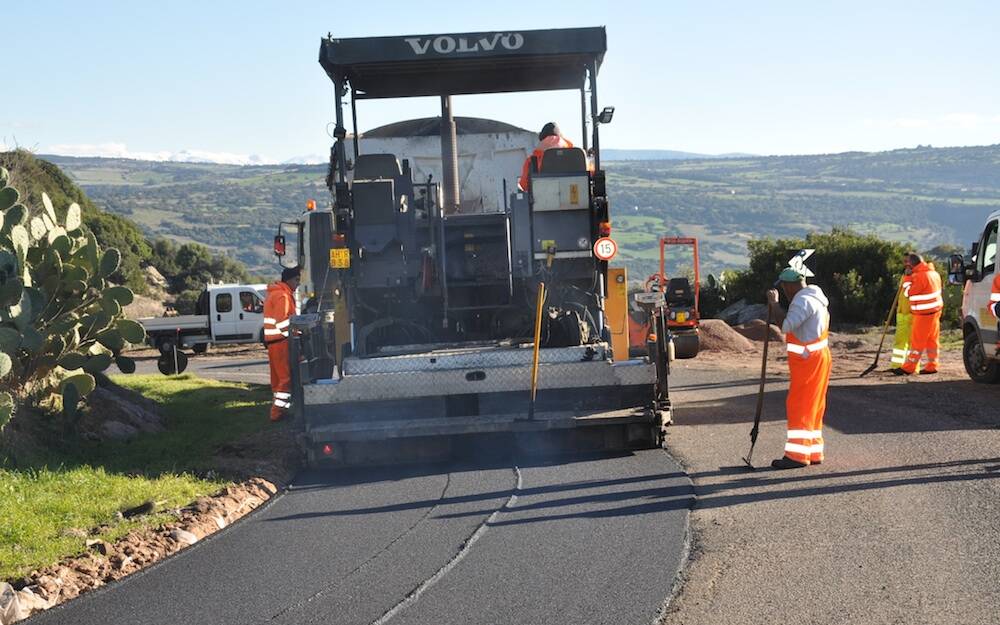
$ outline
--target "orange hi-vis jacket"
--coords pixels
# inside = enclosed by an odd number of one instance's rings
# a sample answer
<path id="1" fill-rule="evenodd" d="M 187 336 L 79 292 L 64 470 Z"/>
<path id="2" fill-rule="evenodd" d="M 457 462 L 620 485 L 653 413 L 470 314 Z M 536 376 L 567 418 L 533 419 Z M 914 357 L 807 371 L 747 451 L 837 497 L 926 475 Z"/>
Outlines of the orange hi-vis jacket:
<path id="1" fill-rule="evenodd" d="M 263 311 L 264 319 L 263 331 L 265 344 L 269 344 L 287 339 L 289 335 L 288 329 L 290 316 L 295 314 L 295 307 L 294 294 L 288 284 L 282 281 L 278 281 L 268 285 Z"/>
<path id="2" fill-rule="evenodd" d="M 531 166 L 531 158 L 534 157 L 537 161 L 539 170 L 541 170 L 544 153 L 547 149 L 560 148 L 570 148 L 574 147 L 570 141 L 560 136 L 550 135 L 543 139 L 529 157 L 525 161 L 522 167 L 522 172 L 518 182 L 519 188 L 523 191 L 527 191 L 529 187 L 529 178 Z"/>
<path id="3" fill-rule="evenodd" d="M 908 374 L 914 374 L 923 356 L 927 356 L 927 363 L 923 368 L 923 373 L 935 373 L 938 367 L 940 327 L 940 318 L 943 310 L 942 287 L 940 276 L 930 263 L 923 262 L 914 267 L 912 273 L 912 284 L 910 290 L 910 299 L 912 319 L 910 350 L 901 369 Z"/>
<path id="4" fill-rule="evenodd" d="M 992 289 L 990 299 L 990 309 L 994 316 L 996 318 L 1000 319 L 1000 271 L 995 276 L 992 285 Z"/>
<path id="5" fill-rule="evenodd" d="M 281 420 L 291 407 L 291 368 L 288 343 L 290 318 L 296 311 L 293 290 L 283 280 L 268 285 L 264 306 L 264 339 L 268 352 L 273 400 L 270 412 L 271 421 Z"/>
<path id="6" fill-rule="evenodd" d="M 912 315 L 929 315 L 943 311 L 942 286 L 940 277 L 930 264 L 923 262 L 913 268 L 909 292 L 910 308 Z"/>

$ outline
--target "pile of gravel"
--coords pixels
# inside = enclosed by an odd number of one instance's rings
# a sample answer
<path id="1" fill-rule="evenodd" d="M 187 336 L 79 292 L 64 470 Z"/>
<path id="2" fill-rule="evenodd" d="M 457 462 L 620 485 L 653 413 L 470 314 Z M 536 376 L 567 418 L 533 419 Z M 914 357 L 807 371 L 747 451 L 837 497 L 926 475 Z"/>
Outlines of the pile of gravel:
<path id="1" fill-rule="evenodd" d="M 742 324 L 733 327 L 733 330 L 745 337 L 753 341 L 763 342 L 766 336 L 770 335 L 770 341 L 775 342 L 782 342 L 785 338 L 779 327 L 773 324 L 769 326 L 762 320 L 754 319 L 749 322 Z"/>
<path id="2" fill-rule="evenodd" d="M 700 350 L 705 351 L 739 353 L 755 351 L 756 347 L 751 341 L 736 331 L 722 320 L 716 319 L 705 319 L 700 322 Z"/>

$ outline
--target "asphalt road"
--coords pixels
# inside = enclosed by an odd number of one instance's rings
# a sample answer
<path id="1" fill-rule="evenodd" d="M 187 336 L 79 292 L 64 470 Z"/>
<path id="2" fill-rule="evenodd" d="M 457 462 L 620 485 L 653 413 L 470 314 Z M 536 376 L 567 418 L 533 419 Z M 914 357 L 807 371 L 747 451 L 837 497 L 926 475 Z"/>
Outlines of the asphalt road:
<path id="1" fill-rule="evenodd" d="M 188 351 L 189 361 L 188 368 L 183 372 L 213 379 L 237 381 L 259 384 L 268 384 L 270 380 L 268 368 L 267 354 L 262 348 L 255 349 L 249 348 L 242 352 L 230 355 L 225 354 L 193 355 Z M 159 374 L 156 364 L 156 357 L 144 355 L 136 359 L 136 374 Z"/>
<path id="2" fill-rule="evenodd" d="M 824 432 L 826 459 L 822 465 L 790 471 L 772 471 L 768 463 L 781 455 L 785 437 L 786 364 L 775 359 L 769 367 L 772 383 L 766 387 L 762 427 L 753 459 L 758 471 L 749 472 L 740 460 L 747 453 L 758 382 L 760 356 L 716 362 L 700 359 L 683 364 L 675 389 L 680 403 L 668 441 L 671 453 L 682 463 L 695 484 L 697 502 L 691 514 L 692 556 L 679 591 L 663 621 L 666 625 L 773 624 L 779 623 L 895 625 L 997 625 L 1000 616 L 1000 386 L 974 384 L 964 376 L 959 352 L 945 351 L 941 374 L 903 379 L 877 372 L 861 380 L 857 375 L 871 360 L 871 355 L 836 353 Z"/>
<path id="3" fill-rule="evenodd" d="M 661 616 L 687 552 L 688 514 L 694 498 L 690 482 L 669 455 L 659 449 L 635 453 L 552 459 L 514 458 L 471 464 L 311 472 L 300 475 L 287 492 L 244 520 L 144 572 L 35 617 L 32 623 L 101 624 L 258 623 L 295 624 L 319 623 L 396 624 L 653 623 Z M 222 379 L 253 381 L 266 376 L 266 364 L 216 357 L 191 360 L 190 372 Z M 140 367 L 155 369 L 155 360 Z"/>

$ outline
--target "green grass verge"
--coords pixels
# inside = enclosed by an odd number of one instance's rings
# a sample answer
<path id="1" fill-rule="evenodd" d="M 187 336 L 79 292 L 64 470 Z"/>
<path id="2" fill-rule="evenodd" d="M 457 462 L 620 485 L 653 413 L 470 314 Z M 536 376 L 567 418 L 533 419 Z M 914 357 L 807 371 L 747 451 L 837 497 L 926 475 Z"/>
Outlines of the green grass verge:
<path id="1" fill-rule="evenodd" d="M 68 556 L 85 552 L 85 539 L 67 534 L 68 529 L 87 530 L 105 524 L 111 525 L 100 537 L 110 542 L 141 526 L 158 526 L 170 520 L 170 515 L 158 514 L 135 521 L 116 520 L 116 512 L 149 500 L 160 502 L 160 510 L 181 506 L 224 485 L 224 480 L 200 478 L 212 467 L 212 457 L 219 446 L 269 426 L 267 418 L 268 389 L 258 386 L 208 380 L 186 376 L 116 376 L 115 382 L 160 403 L 168 424 L 165 432 L 143 435 L 126 442 L 97 442 L 56 438 L 28 464 L 16 466 L 0 464 L 0 580 L 15 578 Z"/>

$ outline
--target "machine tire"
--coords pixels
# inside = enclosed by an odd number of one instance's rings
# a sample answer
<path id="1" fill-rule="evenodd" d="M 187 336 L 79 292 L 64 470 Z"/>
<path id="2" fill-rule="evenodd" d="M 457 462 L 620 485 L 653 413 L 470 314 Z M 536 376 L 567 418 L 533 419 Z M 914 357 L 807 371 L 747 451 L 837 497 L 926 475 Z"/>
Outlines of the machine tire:
<path id="1" fill-rule="evenodd" d="M 209 343 L 197 343 L 192 346 L 192 351 L 196 354 L 203 354 L 207 352 L 209 348 Z"/>
<path id="2" fill-rule="evenodd" d="M 1000 384 L 1000 361 L 987 359 L 982 343 L 977 333 L 971 332 L 965 338 L 963 349 L 963 363 L 970 378 L 977 383 L 990 384 Z"/>
<path id="3" fill-rule="evenodd" d="M 157 369 L 164 375 L 174 375 L 184 372 L 188 364 L 188 356 L 183 352 L 177 351 L 177 370 L 174 369 L 174 358 L 172 353 L 159 356 L 157 362 Z"/>
<path id="4" fill-rule="evenodd" d="M 696 357 L 700 348 L 700 341 L 698 333 L 687 333 L 683 334 L 676 334 L 672 337 L 675 348 L 675 357 L 678 359 L 690 359 Z"/>

